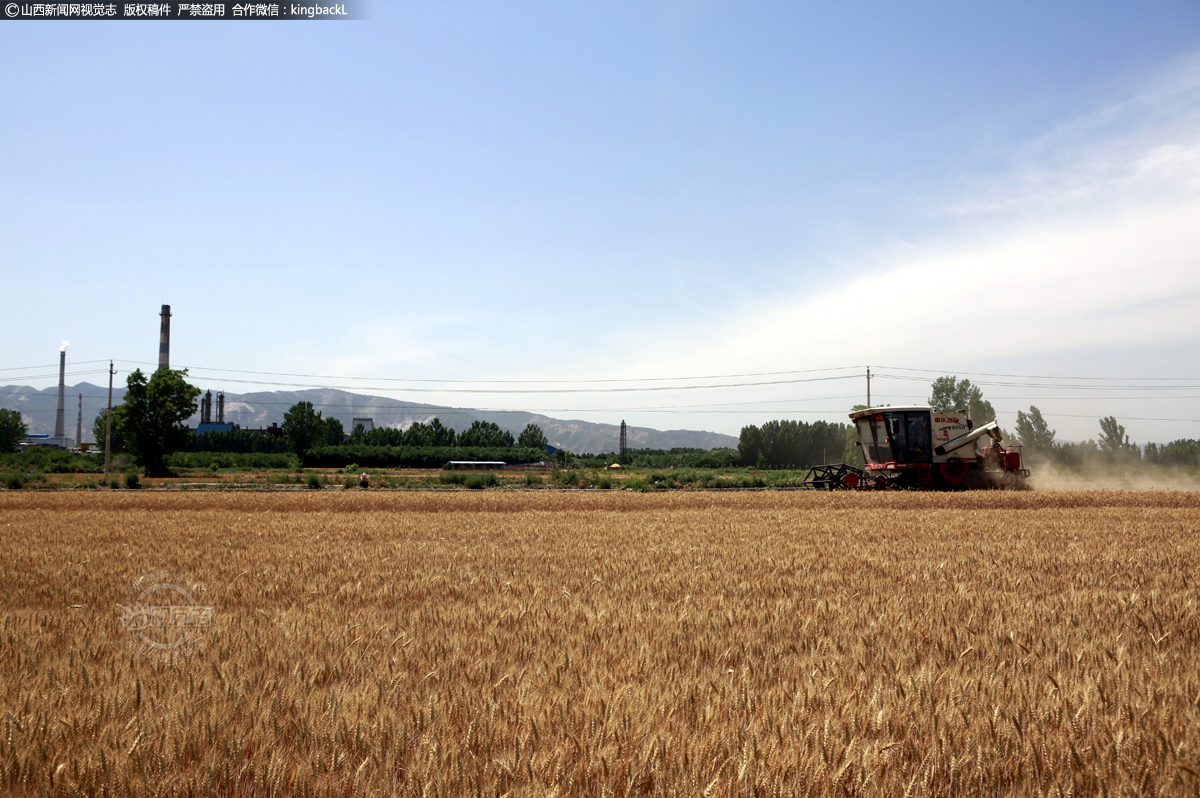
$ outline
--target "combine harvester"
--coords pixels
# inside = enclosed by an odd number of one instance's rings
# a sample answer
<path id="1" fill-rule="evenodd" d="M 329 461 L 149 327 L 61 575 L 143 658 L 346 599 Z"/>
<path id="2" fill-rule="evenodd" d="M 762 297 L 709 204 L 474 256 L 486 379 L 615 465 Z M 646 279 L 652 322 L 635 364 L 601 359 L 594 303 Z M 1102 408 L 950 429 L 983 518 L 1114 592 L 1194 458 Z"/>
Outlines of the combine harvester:
<path id="1" fill-rule="evenodd" d="M 819 465 L 811 469 L 804 484 L 816 489 L 903 489 L 929 491 L 1022 487 L 1030 472 L 1023 467 L 1020 447 L 1007 448 L 1001 445 L 1002 434 L 996 421 L 975 427 L 965 413 L 942 413 L 925 406 L 870 408 L 849 414 L 855 425 L 866 465 L 861 469 L 845 464 Z"/>

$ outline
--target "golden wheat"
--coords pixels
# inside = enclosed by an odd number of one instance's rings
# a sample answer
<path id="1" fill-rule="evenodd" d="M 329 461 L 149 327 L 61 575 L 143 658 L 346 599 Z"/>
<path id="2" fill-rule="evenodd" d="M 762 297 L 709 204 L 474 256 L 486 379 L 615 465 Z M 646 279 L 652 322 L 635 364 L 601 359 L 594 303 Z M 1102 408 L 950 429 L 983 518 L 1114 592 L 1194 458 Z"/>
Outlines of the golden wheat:
<path id="1" fill-rule="evenodd" d="M 1200 788 L 1199 495 L 1178 493 L 795 494 L 352 493 L 307 494 L 0 494 L 0 718 L 0 792 L 15 795 L 1012 795 L 1195 795 Z M 162 567 L 189 574 L 207 589 L 216 617 L 204 647 L 172 663 L 133 648 L 116 612 L 139 576 Z"/>

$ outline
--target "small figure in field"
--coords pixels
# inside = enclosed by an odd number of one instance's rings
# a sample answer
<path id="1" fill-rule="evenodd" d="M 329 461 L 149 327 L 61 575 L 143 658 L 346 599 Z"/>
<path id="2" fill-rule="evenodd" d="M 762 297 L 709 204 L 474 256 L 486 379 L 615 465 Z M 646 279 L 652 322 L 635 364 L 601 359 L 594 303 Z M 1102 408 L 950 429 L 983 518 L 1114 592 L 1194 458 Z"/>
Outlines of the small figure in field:
<path id="1" fill-rule="evenodd" d="M 365 489 L 369 488 L 369 481 L 368 474 L 364 472 L 361 476 L 360 481 L 360 488 Z"/>

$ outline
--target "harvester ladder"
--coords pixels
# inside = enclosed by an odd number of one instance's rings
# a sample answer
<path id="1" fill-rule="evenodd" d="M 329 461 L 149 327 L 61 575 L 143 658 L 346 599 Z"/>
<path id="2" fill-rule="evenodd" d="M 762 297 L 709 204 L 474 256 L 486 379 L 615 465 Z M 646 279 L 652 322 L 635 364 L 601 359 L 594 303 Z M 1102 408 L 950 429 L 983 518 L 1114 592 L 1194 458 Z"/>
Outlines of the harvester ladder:
<path id="1" fill-rule="evenodd" d="M 918 466 L 918 490 L 923 491 L 932 491 L 932 469 L 930 464 L 921 462 Z"/>

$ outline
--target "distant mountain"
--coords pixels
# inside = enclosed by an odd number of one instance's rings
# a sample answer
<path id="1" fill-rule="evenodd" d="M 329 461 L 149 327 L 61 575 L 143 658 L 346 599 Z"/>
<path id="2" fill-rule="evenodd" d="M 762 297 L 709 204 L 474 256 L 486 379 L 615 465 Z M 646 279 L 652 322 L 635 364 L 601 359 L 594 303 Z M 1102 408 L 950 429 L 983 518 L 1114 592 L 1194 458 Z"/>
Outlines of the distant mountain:
<path id="1" fill-rule="evenodd" d="M 225 395 L 225 420 L 246 428 L 256 429 L 282 423 L 284 412 L 296 402 L 309 400 L 324 416 L 338 418 L 349 433 L 353 418 L 371 418 L 376 427 L 407 428 L 417 422 L 427 423 L 437 417 L 447 426 L 463 431 L 476 420 L 493 422 L 517 436 L 528 423 L 539 424 L 552 445 L 575 452 L 610 452 L 619 449 L 619 425 L 559 419 L 522 411 L 484 411 L 416 403 L 391 398 L 365 395 L 334 389 L 308 389 L 297 391 L 280 391 Z M 0 407 L 19 410 L 32 433 L 53 433 L 58 387 L 35 389 L 23 386 L 0 387 Z M 704 449 L 736 447 L 738 439 L 728 435 L 696 430 L 660 430 L 638 427 L 627 427 L 627 443 L 630 448 L 669 448 L 683 447 Z M 91 423 L 107 404 L 107 388 L 84 383 L 66 388 L 66 433 L 74 438 L 80 393 L 83 397 L 84 441 L 91 441 Z M 113 388 L 113 401 L 116 406 L 123 400 L 125 388 Z M 198 422 L 198 414 L 190 420 L 193 425 Z M 215 421 L 216 399 L 214 394 L 213 411 Z"/>
<path id="2" fill-rule="evenodd" d="M 54 434 L 58 386 L 42 389 L 36 389 L 25 386 L 2 386 L 0 390 L 0 408 L 18 410 L 30 433 Z M 101 387 L 85 382 L 66 387 L 64 421 L 66 437 L 74 439 L 79 412 L 79 397 L 82 393 L 83 441 L 92 441 L 91 428 L 96 417 L 107 405 L 107 386 Z M 125 387 L 113 385 L 113 402 L 116 406 L 124 399 Z"/>

